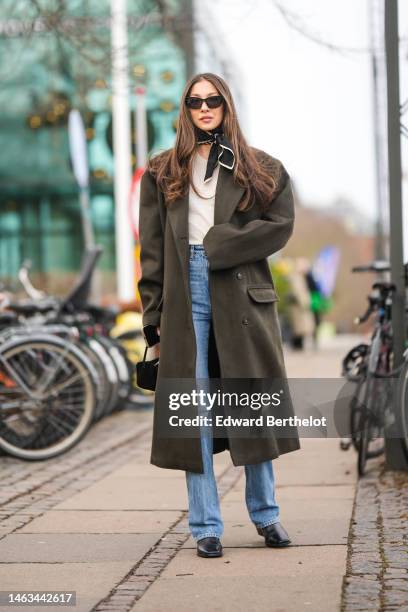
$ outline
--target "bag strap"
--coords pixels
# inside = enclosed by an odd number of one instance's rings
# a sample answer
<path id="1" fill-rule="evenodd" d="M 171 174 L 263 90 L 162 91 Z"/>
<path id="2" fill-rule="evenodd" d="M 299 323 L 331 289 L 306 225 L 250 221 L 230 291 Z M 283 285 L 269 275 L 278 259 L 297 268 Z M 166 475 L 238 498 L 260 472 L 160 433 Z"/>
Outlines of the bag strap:
<path id="1" fill-rule="evenodd" d="M 146 360 L 146 357 L 148 349 L 148 345 L 146 345 L 143 358 L 143 362 L 147 361 Z"/>

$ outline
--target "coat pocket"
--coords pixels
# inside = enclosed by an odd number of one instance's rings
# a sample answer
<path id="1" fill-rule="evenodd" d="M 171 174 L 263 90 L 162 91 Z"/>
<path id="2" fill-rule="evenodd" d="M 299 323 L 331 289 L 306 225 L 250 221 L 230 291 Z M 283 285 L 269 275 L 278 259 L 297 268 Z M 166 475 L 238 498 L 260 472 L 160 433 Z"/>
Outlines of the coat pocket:
<path id="1" fill-rule="evenodd" d="M 256 285 L 251 285 L 247 287 L 248 293 L 252 299 L 256 302 L 260 303 L 264 303 L 278 301 L 279 298 L 275 290 L 271 285 L 265 284 L 258 284 Z"/>

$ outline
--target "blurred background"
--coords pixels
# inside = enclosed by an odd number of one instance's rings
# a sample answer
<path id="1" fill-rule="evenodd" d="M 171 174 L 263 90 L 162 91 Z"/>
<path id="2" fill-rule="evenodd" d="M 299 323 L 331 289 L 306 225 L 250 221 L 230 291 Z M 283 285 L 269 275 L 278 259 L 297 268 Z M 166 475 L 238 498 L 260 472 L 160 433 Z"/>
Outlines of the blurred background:
<path id="1" fill-rule="evenodd" d="M 316 335 L 316 323 L 323 335 L 354 332 L 353 317 L 362 310 L 374 276 L 350 274 L 351 266 L 389 257 L 389 211 L 387 177 L 386 86 L 383 31 L 384 3 L 380 0 L 228 0 L 201 2 L 186 0 L 2 0 L 0 8 L 0 278 L 18 294 L 21 288 L 14 282 L 23 260 L 30 259 L 32 284 L 50 294 L 64 295 L 77 277 L 86 240 L 103 246 L 93 298 L 103 304 L 127 304 L 138 311 L 137 186 L 147 155 L 173 146 L 181 92 L 187 79 L 196 72 L 211 71 L 223 76 L 233 91 L 241 125 L 248 142 L 280 159 L 291 175 L 296 197 L 296 232 L 285 249 L 270 260 L 280 299 L 283 335 L 296 348 L 302 348 L 304 337 Z M 399 2 L 401 101 L 408 97 L 408 3 Z M 404 226 L 408 223 L 406 200 L 407 166 L 406 133 L 402 132 L 402 176 L 404 195 Z M 79 111 L 79 123 L 68 128 L 72 110 Z M 81 145 L 82 123 L 86 146 Z M 405 235 L 404 262 L 408 247 Z"/>

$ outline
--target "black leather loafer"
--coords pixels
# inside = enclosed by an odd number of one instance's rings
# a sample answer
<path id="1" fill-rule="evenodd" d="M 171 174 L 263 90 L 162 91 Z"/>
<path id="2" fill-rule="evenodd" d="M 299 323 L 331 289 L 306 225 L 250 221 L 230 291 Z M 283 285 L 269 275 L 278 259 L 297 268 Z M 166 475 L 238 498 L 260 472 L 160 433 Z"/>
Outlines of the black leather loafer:
<path id="1" fill-rule="evenodd" d="M 286 531 L 281 524 L 278 522 L 262 528 L 257 527 L 258 534 L 264 537 L 266 546 L 271 547 L 283 547 L 288 546 L 291 542 L 288 535 Z"/>
<path id="2" fill-rule="evenodd" d="M 209 558 L 222 556 L 222 545 L 220 539 L 217 537 L 207 537 L 202 539 L 197 542 L 197 555 L 203 557 Z"/>

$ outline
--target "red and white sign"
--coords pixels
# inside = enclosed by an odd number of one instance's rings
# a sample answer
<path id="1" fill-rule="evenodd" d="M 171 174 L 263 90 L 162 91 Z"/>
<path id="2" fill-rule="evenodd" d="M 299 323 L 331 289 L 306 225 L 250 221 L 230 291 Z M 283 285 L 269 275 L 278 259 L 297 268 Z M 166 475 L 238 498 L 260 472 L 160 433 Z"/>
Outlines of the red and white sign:
<path id="1" fill-rule="evenodd" d="M 138 168 L 134 173 L 132 178 L 130 191 L 129 198 L 129 216 L 132 230 L 134 238 L 137 242 L 139 239 L 139 222 L 140 200 L 140 182 L 146 168 Z"/>

